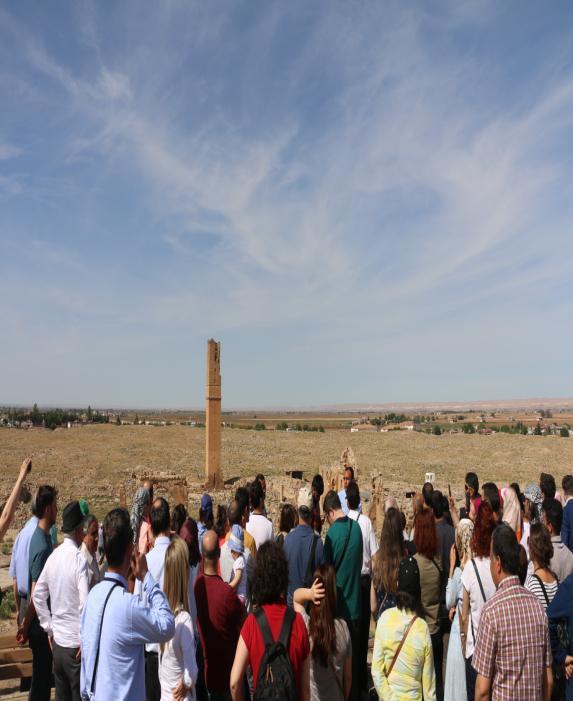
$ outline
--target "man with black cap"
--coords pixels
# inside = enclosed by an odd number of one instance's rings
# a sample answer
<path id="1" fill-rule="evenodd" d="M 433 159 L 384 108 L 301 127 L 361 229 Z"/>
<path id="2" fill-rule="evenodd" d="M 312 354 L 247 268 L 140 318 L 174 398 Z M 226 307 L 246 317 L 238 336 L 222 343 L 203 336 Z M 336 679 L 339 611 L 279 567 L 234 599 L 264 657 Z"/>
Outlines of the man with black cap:
<path id="1" fill-rule="evenodd" d="M 55 687 L 57 701 L 80 701 L 80 622 L 84 604 L 88 595 L 88 577 L 87 562 L 81 552 L 80 547 L 83 541 L 83 515 L 78 501 L 72 501 L 63 509 L 63 525 L 64 541 L 49 557 L 36 584 L 33 594 L 33 599 L 40 625 L 49 637 L 52 650 Z"/>

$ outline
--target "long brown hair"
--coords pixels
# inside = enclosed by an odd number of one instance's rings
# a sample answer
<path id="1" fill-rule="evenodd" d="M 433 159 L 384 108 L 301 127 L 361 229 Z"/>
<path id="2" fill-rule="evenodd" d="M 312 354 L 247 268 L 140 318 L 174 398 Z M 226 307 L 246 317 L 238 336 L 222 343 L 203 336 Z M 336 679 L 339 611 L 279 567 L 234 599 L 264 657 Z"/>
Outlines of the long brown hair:
<path id="1" fill-rule="evenodd" d="M 379 548 L 373 559 L 373 579 L 374 589 L 378 592 L 382 591 L 393 594 L 397 592 L 398 567 L 405 554 L 405 550 L 400 512 L 392 507 L 386 513 L 382 529 Z"/>
<path id="2" fill-rule="evenodd" d="M 309 629 L 309 635 L 312 641 L 312 657 L 314 661 L 318 662 L 324 667 L 328 667 L 329 657 L 336 654 L 337 650 L 335 621 L 336 607 L 336 575 L 333 565 L 322 564 L 315 570 L 313 577 L 313 582 L 317 579 L 324 585 L 325 595 L 318 606 L 311 604 Z"/>
<path id="3" fill-rule="evenodd" d="M 424 556 L 429 559 L 433 559 L 437 555 L 438 544 L 436 527 L 434 515 L 432 509 L 424 509 L 417 514 L 414 523 L 414 542 L 417 553 Z"/>

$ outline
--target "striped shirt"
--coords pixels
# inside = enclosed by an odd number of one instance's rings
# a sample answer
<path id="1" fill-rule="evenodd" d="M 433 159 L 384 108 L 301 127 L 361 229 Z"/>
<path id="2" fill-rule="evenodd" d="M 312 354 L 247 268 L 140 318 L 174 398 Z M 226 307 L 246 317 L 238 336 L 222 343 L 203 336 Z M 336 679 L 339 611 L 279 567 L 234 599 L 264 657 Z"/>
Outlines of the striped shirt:
<path id="1" fill-rule="evenodd" d="M 557 591 L 559 584 L 557 580 L 550 583 L 545 582 L 541 583 L 538 577 L 530 575 L 525 583 L 525 588 L 536 596 L 536 597 L 541 604 L 545 611 L 553 599 Z"/>
<path id="2" fill-rule="evenodd" d="M 540 701 L 543 697 L 543 681 L 546 667 L 551 666 L 552 660 L 547 617 L 536 596 L 520 585 L 518 576 L 509 576 L 502 580 L 494 596 L 484 605 L 481 615 L 472 664 L 477 673 L 492 681 L 491 692 L 491 701 Z"/>
<path id="3" fill-rule="evenodd" d="M 422 619 L 418 618 L 408 633 L 390 675 L 390 679 L 386 676 L 400 642 L 414 614 L 394 607 L 384 611 L 378 620 L 375 637 L 372 661 L 372 676 L 379 698 L 388 701 L 430 701 L 436 701 L 435 677 L 431 639 L 427 623 Z"/>

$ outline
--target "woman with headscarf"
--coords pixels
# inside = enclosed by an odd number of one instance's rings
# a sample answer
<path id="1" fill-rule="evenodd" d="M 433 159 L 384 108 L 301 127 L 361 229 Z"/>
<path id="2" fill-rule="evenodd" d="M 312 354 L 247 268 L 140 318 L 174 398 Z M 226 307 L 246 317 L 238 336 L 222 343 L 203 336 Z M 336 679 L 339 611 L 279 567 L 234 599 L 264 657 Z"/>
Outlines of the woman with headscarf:
<path id="1" fill-rule="evenodd" d="M 521 543 L 524 547 L 529 557 L 529 551 L 528 544 L 531 525 L 541 522 L 541 508 L 543 497 L 540 487 L 536 483 L 531 483 L 524 489 L 524 507 Z"/>
<path id="2" fill-rule="evenodd" d="M 466 695 L 466 679 L 465 660 L 462 648 L 460 635 L 459 618 L 463 599 L 462 572 L 465 566 L 471 559 L 471 549 L 470 545 L 474 529 L 474 522 L 467 518 L 461 520 L 456 528 L 455 537 L 455 543 L 451 548 L 449 577 L 446 590 L 446 606 L 453 614 L 452 624 L 450 633 L 447 656 L 444 695 L 444 701 L 457 701 Z"/>
<path id="3" fill-rule="evenodd" d="M 142 486 L 135 493 L 132 507 L 130 520 L 133 533 L 133 540 L 134 544 L 139 544 L 139 551 L 145 555 L 149 549 L 149 536 L 150 525 L 148 522 L 149 513 L 151 502 L 151 494 L 149 489 Z"/>
<path id="4" fill-rule="evenodd" d="M 502 490 L 503 504 L 503 512 L 502 521 L 512 528 L 516 535 L 518 542 L 521 540 L 522 531 L 521 522 L 521 509 L 518 497 L 515 491 L 512 487 L 508 487 Z"/>

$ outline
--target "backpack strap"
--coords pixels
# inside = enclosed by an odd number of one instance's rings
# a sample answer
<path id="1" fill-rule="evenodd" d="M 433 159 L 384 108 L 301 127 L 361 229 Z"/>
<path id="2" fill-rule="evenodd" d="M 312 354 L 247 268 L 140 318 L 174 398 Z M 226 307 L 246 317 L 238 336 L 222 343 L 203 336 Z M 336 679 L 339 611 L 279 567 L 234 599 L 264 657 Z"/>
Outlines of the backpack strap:
<path id="1" fill-rule="evenodd" d="M 338 561 L 334 566 L 336 573 L 342 564 L 349 542 L 350 536 L 354 522 L 352 518 L 347 517 L 348 519 L 348 529 L 346 537 L 341 555 Z"/>
<path id="2" fill-rule="evenodd" d="M 288 654 L 288 648 L 291 631 L 292 627 L 295 617 L 295 613 L 293 609 L 287 606 L 285 612 L 278 640 L 284 647 Z"/>
<path id="3" fill-rule="evenodd" d="M 275 641 L 272 635 L 265 612 L 262 607 L 255 608 L 254 615 L 260 630 L 263 640 L 265 647 L 269 645 L 273 645 Z"/>

